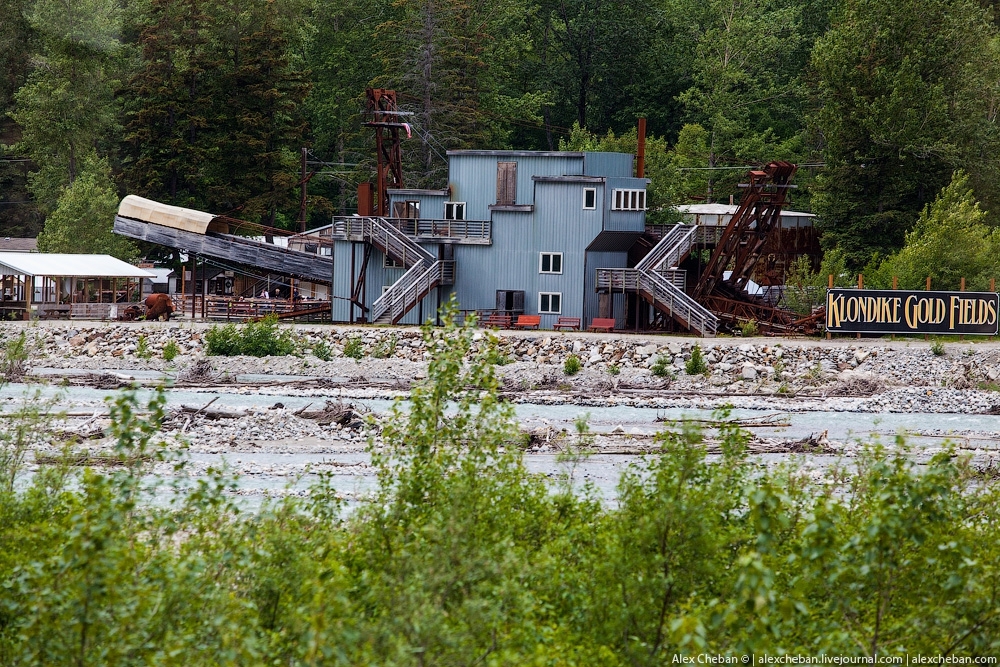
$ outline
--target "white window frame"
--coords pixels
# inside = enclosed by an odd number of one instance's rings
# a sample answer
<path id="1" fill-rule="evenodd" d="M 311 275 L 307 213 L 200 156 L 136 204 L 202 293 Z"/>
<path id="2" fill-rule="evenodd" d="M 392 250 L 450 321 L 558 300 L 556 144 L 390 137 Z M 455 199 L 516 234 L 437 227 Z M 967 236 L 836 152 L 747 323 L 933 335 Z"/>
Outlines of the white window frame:
<path id="1" fill-rule="evenodd" d="M 562 294 L 561 292 L 538 292 L 538 314 L 561 314 Z M 543 311 L 542 302 L 544 297 L 549 297 L 549 309 Z M 557 309 L 552 309 L 552 298 L 553 296 L 557 297 L 559 303 Z"/>
<path id="2" fill-rule="evenodd" d="M 381 288 L 381 295 L 383 295 L 389 290 L 392 288 L 392 285 L 382 285 Z"/>
<path id="3" fill-rule="evenodd" d="M 646 211 L 646 189 L 615 189 L 613 192 L 613 210 L 632 211 Z"/>
<path id="4" fill-rule="evenodd" d="M 466 220 L 466 202 L 450 201 L 446 201 L 444 204 L 444 220 L 459 220 L 463 221 Z M 455 212 L 461 210 L 461 217 L 456 217 Z M 451 213 L 451 217 L 449 217 L 449 208 Z"/>
<path id="5" fill-rule="evenodd" d="M 583 193 L 583 210 L 596 210 L 597 196 L 597 188 L 584 188 Z M 593 205 L 588 207 L 587 202 L 587 198 L 588 194 L 593 194 Z"/>
<path id="6" fill-rule="evenodd" d="M 539 252 L 539 273 L 544 274 L 561 275 L 563 272 L 563 252 Z M 559 263 L 559 271 L 552 270 L 552 257 L 558 257 Z M 546 256 L 550 257 L 550 270 L 544 270 L 544 257 Z"/>

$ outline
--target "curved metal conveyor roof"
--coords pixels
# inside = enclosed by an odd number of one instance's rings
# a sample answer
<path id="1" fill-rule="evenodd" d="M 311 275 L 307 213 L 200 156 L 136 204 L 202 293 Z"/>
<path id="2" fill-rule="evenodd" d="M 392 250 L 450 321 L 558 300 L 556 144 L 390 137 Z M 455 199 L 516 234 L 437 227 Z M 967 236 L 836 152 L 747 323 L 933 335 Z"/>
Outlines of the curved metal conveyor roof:
<path id="1" fill-rule="evenodd" d="M 216 216 L 209 213 L 161 203 L 134 195 L 127 195 L 120 204 L 118 215 L 124 217 L 165 226 L 199 234 L 205 234 L 211 222 Z"/>

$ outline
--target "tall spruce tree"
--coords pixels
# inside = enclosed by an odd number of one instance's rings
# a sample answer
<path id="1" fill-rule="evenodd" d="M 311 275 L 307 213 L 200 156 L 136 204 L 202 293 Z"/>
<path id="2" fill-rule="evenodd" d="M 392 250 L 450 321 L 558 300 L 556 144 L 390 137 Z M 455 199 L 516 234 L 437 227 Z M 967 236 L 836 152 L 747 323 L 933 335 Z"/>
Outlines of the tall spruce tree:
<path id="1" fill-rule="evenodd" d="M 127 137 L 131 148 L 126 168 L 128 182 L 148 196 L 273 225 L 288 218 L 297 181 L 297 156 L 307 128 L 301 107 L 310 87 L 302 73 L 290 65 L 280 5 L 272 0 L 238 3 L 225 0 L 152 0 L 140 37 L 141 67 L 128 86 L 131 94 Z"/>
<path id="2" fill-rule="evenodd" d="M 141 66 L 127 84 L 127 135 L 128 151 L 125 163 L 128 186 L 137 194 L 178 205 L 209 208 L 210 164 L 215 153 L 210 123 L 217 102 L 215 72 L 220 62 L 210 47 L 211 18 L 203 9 L 203 0 L 150 0 L 139 39 Z"/>
<path id="3" fill-rule="evenodd" d="M 232 21 L 223 25 L 224 16 L 217 14 L 216 21 L 220 58 L 219 95 L 213 131 L 221 159 L 215 162 L 215 181 L 210 189 L 211 198 L 219 210 L 236 212 L 242 217 L 271 226 L 290 224 L 298 172 L 299 150 L 305 140 L 307 128 L 303 105 L 311 86 L 302 73 L 291 66 L 287 52 L 288 42 L 279 20 L 277 2 L 270 0 L 239 8 L 225 2 L 216 8 L 231 14 Z"/>
<path id="4" fill-rule="evenodd" d="M 833 28 L 816 44 L 812 60 L 816 75 L 814 125 L 822 140 L 826 167 L 821 175 L 815 205 L 823 227 L 825 245 L 841 247 L 854 268 L 865 265 L 875 253 L 885 255 L 901 247 L 907 231 L 914 225 L 922 208 L 948 183 L 954 168 L 966 168 L 979 199 L 995 217 L 1000 206 L 996 156 L 1000 151 L 996 111 L 1000 74 L 996 31 L 987 13 L 973 0 L 856 0 L 845 5 Z"/>

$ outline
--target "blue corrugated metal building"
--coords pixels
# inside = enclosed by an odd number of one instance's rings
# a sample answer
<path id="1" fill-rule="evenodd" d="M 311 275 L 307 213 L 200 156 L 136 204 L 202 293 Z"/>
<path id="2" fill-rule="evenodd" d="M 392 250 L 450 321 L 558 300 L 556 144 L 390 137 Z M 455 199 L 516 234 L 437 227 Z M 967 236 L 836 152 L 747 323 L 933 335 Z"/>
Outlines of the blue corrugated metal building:
<path id="1" fill-rule="evenodd" d="M 454 292 L 463 311 L 503 310 L 541 316 L 541 328 L 551 328 L 559 317 L 580 317 L 585 326 L 593 317 L 614 313 L 623 327 L 624 308 L 621 303 L 599 302 L 603 299 L 622 300 L 622 295 L 598 295 L 595 290 L 595 269 L 628 267 L 628 251 L 645 229 L 646 179 L 633 177 L 633 155 L 617 153 L 468 150 L 449 152 L 449 183 L 441 190 L 410 189 L 389 191 L 392 218 L 382 219 L 337 218 L 332 227 L 334 320 L 416 323 L 434 316 L 439 306 Z"/>

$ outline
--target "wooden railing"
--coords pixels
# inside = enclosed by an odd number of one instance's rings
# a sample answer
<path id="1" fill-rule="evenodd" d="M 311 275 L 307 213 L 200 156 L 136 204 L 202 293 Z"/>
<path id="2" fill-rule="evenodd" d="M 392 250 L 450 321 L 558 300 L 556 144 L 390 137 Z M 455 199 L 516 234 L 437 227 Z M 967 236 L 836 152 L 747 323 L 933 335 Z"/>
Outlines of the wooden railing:
<path id="1" fill-rule="evenodd" d="M 294 312 L 314 310 L 322 310 L 328 313 L 330 306 L 330 300 L 316 300 L 304 299 L 300 300 L 223 297 L 208 295 L 202 303 L 202 295 L 196 295 L 194 305 L 194 318 L 199 319 L 204 318 L 209 320 L 238 322 L 264 316 L 268 314 L 286 315 Z M 176 309 L 173 316 L 191 317 L 192 309 L 192 296 L 173 295 L 172 298 Z M 330 317 L 327 315 L 317 315 L 317 319 Z"/>

